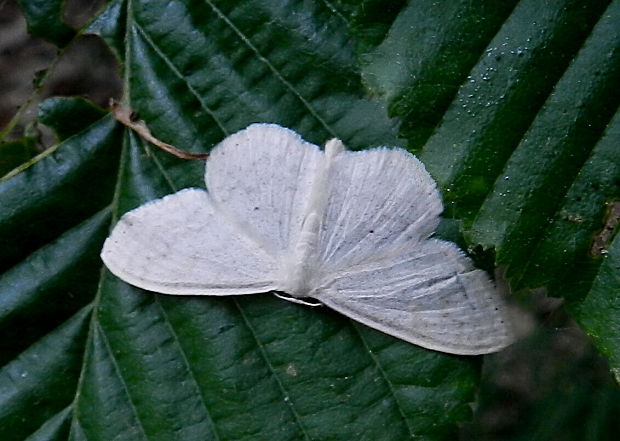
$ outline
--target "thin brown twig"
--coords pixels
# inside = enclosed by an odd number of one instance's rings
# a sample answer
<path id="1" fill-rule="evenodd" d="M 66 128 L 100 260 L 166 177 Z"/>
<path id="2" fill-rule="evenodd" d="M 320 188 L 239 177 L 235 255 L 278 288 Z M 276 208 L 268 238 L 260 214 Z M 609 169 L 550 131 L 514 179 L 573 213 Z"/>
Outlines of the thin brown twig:
<path id="1" fill-rule="evenodd" d="M 592 238 L 592 246 L 590 252 L 591 256 L 595 257 L 609 253 L 607 250 L 611 242 L 613 234 L 620 221 L 620 201 L 615 200 L 608 203 L 608 207 L 605 215 L 603 228 Z"/>
<path id="2" fill-rule="evenodd" d="M 136 120 L 133 111 L 127 107 L 114 100 L 110 100 L 110 107 L 113 117 L 120 123 L 133 130 L 144 139 L 163 150 L 179 158 L 190 160 L 205 160 L 209 155 L 209 153 L 190 153 L 179 149 L 154 137 L 143 120 Z"/>

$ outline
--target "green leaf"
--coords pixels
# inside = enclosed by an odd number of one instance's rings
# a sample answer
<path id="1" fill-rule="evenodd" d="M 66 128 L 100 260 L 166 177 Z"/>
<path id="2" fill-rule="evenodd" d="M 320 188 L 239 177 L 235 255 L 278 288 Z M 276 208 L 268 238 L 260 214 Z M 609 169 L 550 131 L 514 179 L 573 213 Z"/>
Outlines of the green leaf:
<path id="1" fill-rule="evenodd" d="M 440 120 L 469 71 L 475 64 L 491 38 L 495 35 L 515 4 L 515 0 L 498 2 L 490 0 L 472 2 L 460 0 L 447 3 L 442 7 L 438 7 L 436 2 L 425 0 L 410 3 L 403 9 L 394 22 L 387 36 L 376 49 L 361 57 L 364 64 L 363 76 L 370 87 L 388 101 L 390 114 L 403 118 L 402 134 L 408 139 L 410 147 L 417 148 L 422 146 Z"/>
<path id="2" fill-rule="evenodd" d="M 577 307 L 576 316 L 580 322 L 597 343 L 603 353 L 608 356 L 616 379 L 620 383 L 620 267 L 620 235 L 617 235 L 601 258 L 601 260 L 596 277 L 585 300 Z"/>
<path id="3" fill-rule="evenodd" d="M 362 58 L 364 77 L 375 92 L 387 98 L 391 115 L 403 117 L 402 132 L 443 189 L 447 216 L 460 221 L 471 250 L 478 244 L 495 252 L 496 264 L 507 266 L 507 276 L 514 290 L 544 286 L 550 296 L 566 298 L 578 307 L 600 275 L 600 259 L 592 256 L 593 238 L 602 227 L 607 202 L 620 199 L 619 123 L 617 85 L 620 81 L 620 32 L 617 24 L 620 19 L 620 2 L 588 2 L 565 0 L 542 2 L 523 0 L 512 7 L 508 2 L 453 2 L 441 9 L 434 2 L 418 1 L 405 6 L 380 46 Z M 600 327 L 618 328 L 618 318 L 610 314 L 593 320 L 579 319 L 590 334 Z M 596 340 L 607 353 L 620 354 L 619 342 L 609 335 Z M 617 281 L 607 278 L 603 287 L 610 292 L 619 292 Z M 611 357 L 613 368 L 617 367 L 617 355 Z"/>
<path id="4" fill-rule="evenodd" d="M 27 348 L 30 343 L 37 340 L 57 327 L 74 314 L 76 310 L 88 304 L 92 299 L 92 292 L 97 289 L 99 264 L 98 247 L 107 234 L 110 218 L 108 209 L 106 208 L 65 233 L 51 243 L 38 249 L 22 261 L 0 275 L 0 331 L 4 338 L 0 346 L 0 364 L 4 364 Z M 34 272 L 38 277 L 30 277 Z"/>
<path id="5" fill-rule="evenodd" d="M 494 247 L 499 262 L 508 266 L 514 287 L 544 284 L 556 296 L 572 277 L 570 298 L 577 317 L 615 364 L 619 354 L 617 316 L 599 313 L 606 292 L 617 292 L 615 240 L 604 257 L 590 257 L 591 239 L 604 224 L 604 203 L 618 198 L 617 112 L 618 46 L 616 23 L 620 2 L 551 1 L 395 2 L 387 8 L 377 1 L 351 2 L 112 0 L 86 29 L 103 37 L 123 63 L 126 100 L 157 137 L 187 151 L 205 152 L 230 133 L 261 120 L 290 127 L 318 144 L 337 136 L 352 148 L 402 144 L 418 151 L 444 192 L 448 218 L 440 233 L 456 237 L 455 227 L 462 224 L 467 245 Z M 154 149 L 107 117 L 82 115 L 83 101 L 51 101 L 43 105 L 42 117 L 61 134 L 63 142 L 0 181 L 0 328 L 5 335 L 0 385 L 0 406 L 1 439 L 142 440 L 449 440 L 458 438 L 458 423 L 469 419 L 479 377 L 478 358 L 452 356 L 422 349 L 372 330 L 322 308 L 306 308 L 265 295 L 213 298 L 163 296 L 133 288 L 108 273 L 97 258 L 104 238 L 117 217 L 143 203 L 187 186 L 203 186 L 204 163 L 180 161 Z M 41 360 L 23 382 L 15 375 L 35 354 Z"/>
<path id="6" fill-rule="evenodd" d="M 3 208 L 0 212 L 0 241 L 3 250 L 0 256 L 0 271 L 5 271 L 23 260 L 32 252 L 55 239 L 88 217 L 110 205 L 114 189 L 119 153 L 118 148 L 120 131 L 111 118 L 107 117 L 79 134 L 69 139 L 62 145 L 45 151 L 23 166 L 20 173 L 0 179 L 0 196 Z"/>
<path id="7" fill-rule="evenodd" d="M 3 439 L 22 439 L 49 419 L 54 419 L 57 412 L 61 412 L 73 401 L 79 375 L 89 320 L 90 306 L 77 313 L 66 322 L 32 345 L 0 370 L 0 394 L 2 406 L 0 433 Z"/>
<path id="8" fill-rule="evenodd" d="M 611 7 L 594 28 L 590 36 L 556 84 L 520 142 L 511 154 L 493 185 L 493 193 L 486 198 L 471 228 L 471 239 L 486 246 L 495 246 L 499 263 L 511 262 L 512 274 L 531 262 L 532 248 L 540 238 L 541 226 L 551 221 L 564 201 L 568 190 L 575 179 L 583 178 L 579 173 L 595 148 L 597 141 L 602 137 L 606 126 L 618 108 L 618 99 L 610 93 L 620 81 L 620 59 L 612 57 L 620 45 L 620 30 L 616 25 L 620 17 L 620 3 Z M 581 194 L 588 199 L 593 194 L 601 194 L 598 199 L 609 197 L 618 192 L 617 182 L 607 178 L 608 185 L 602 190 L 596 186 Z M 618 176 L 618 167 L 611 173 Z M 599 206 L 599 215 L 604 206 Z"/>
<path id="9" fill-rule="evenodd" d="M 31 136 L 26 136 L 14 141 L 0 143 L 0 177 L 27 161 L 38 153 L 36 138 Z"/>
<path id="10" fill-rule="evenodd" d="M 71 408 L 68 407 L 58 413 L 51 418 L 36 431 L 25 440 L 27 441 L 60 441 L 68 439 L 71 419 Z"/>
<path id="11" fill-rule="evenodd" d="M 28 30 L 31 34 L 44 39 L 52 43 L 61 48 L 67 45 L 77 32 L 63 21 L 63 0 L 17 0 L 26 19 L 28 24 Z"/>
<path id="12" fill-rule="evenodd" d="M 456 437 L 457 423 L 468 418 L 477 378 L 477 360 L 427 351 L 363 327 L 327 310 L 300 307 L 267 295 L 232 298 L 173 298 L 140 291 L 116 279 L 92 261 L 102 244 L 101 228 L 110 208 L 114 218 L 144 202 L 187 186 L 202 186 L 203 164 L 181 161 L 152 150 L 130 132 L 121 140 L 107 117 L 82 130 L 71 129 L 61 146 L 1 184 L 0 199 L 9 208 L 0 235 L 8 243 L 4 275 L 16 291 L 7 297 L 7 328 L 42 317 L 42 308 L 72 285 L 82 287 L 74 302 L 58 302 L 64 308 L 48 311 L 56 319 L 6 349 L 10 361 L 87 302 L 94 312 L 73 403 L 62 401 L 50 412 L 38 414 L 24 432 L 49 417 L 38 433 L 64 431 L 67 405 L 72 413 L 70 439 L 252 439 L 401 439 L 414 436 L 436 440 Z M 354 148 L 398 143 L 397 121 L 388 119 L 384 103 L 367 97 L 356 61 L 355 43 L 347 33 L 347 24 L 327 6 L 252 2 L 230 3 L 133 2 L 112 2 L 88 29 L 105 37 L 123 58 L 129 104 L 160 138 L 189 151 L 204 151 L 231 133 L 255 121 L 273 121 L 299 131 L 307 139 L 320 143 L 336 135 Z M 68 115 L 60 102 L 50 104 L 59 117 L 43 106 L 44 121 L 62 122 Z M 30 287 L 20 285 L 28 268 L 40 268 Z M 32 224 L 39 220 L 52 224 L 45 230 Z M 66 213 L 66 218 L 51 217 L 43 213 Z"/>
<path id="13" fill-rule="evenodd" d="M 127 8 L 122 1 L 114 0 L 107 3 L 106 7 L 98 14 L 86 28 L 84 32 L 97 35 L 105 41 L 116 56 L 120 59 L 123 57 L 124 49 L 124 37 L 126 32 L 125 23 L 127 20 L 126 14 Z"/>
<path id="14" fill-rule="evenodd" d="M 60 141 L 64 140 L 78 133 L 97 121 L 105 115 L 105 111 L 86 100 L 82 98 L 53 97 L 44 101 L 39 105 L 38 120 L 41 123 L 46 125 L 54 130 Z"/>

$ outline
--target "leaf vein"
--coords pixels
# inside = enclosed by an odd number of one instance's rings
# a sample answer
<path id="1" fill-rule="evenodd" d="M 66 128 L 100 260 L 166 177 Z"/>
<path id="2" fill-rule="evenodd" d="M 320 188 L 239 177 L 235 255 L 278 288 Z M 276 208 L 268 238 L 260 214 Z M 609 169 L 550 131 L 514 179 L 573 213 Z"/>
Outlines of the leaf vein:
<path id="1" fill-rule="evenodd" d="M 169 319 L 167 312 L 159 300 L 159 296 L 155 296 L 155 302 L 162 313 L 166 324 L 175 342 L 178 347 L 184 364 L 190 377 L 197 389 L 201 404 L 204 410 L 216 440 L 220 441 L 222 439 L 217 429 L 211 414 L 206 403 L 204 394 L 199 384 L 188 360 L 187 355 L 172 324 Z"/>
<path id="2" fill-rule="evenodd" d="M 99 333 L 104 344 L 105 348 L 108 353 L 115 372 L 122 386 L 132 411 L 139 426 L 140 430 L 147 441 L 149 438 L 143 425 L 136 407 L 133 401 L 128 387 L 126 381 L 121 372 L 120 367 L 113 352 L 106 334 L 103 328 L 95 317 L 94 322 L 95 331 Z"/>
<path id="3" fill-rule="evenodd" d="M 211 0 L 204 0 L 207 5 L 217 14 L 220 19 L 226 23 L 230 28 L 250 50 L 250 51 L 254 53 L 258 60 L 265 64 L 272 72 L 277 79 L 299 99 L 309 112 L 326 130 L 332 136 L 337 138 L 338 137 L 328 124 L 327 124 L 310 103 L 279 71 L 258 49 L 244 33 L 218 8 L 213 4 Z"/>
<path id="4" fill-rule="evenodd" d="M 215 111 L 210 108 L 201 97 L 201 96 L 195 89 L 190 82 L 186 79 L 169 58 L 155 43 L 149 36 L 145 30 L 143 29 L 141 25 L 134 21 L 134 27 L 151 47 L 154 51 L 166 64 L 175 75 L 186 84 L 187 88 L 200 104 L 201 108 L 212 117 L 217 126 L 223 133 L 226 137 L 230 134 L 218 117 Z"/>
<path id="5" fill-rule="evenodd" d="M 326 0 L 322 0 L 322 4 L 323 2 L 327 7 L 330 10 L 340 19 L 349 27 L 349 23 L 343 14 L 343 13 L 338 10 L 331 1 Z"/>
<path id="6" fill-rule="evenodd" d="M 310 441 L 311 439 L 301 421 L 301 417 L 295 408 L 286 389 L 277 374 L 275 369 L 270 361 L 263 344 L 262 344 L 249 320 L 243 310 L 237 299 L 232 299 L 244 323 L 250 332 L 262 357 L 265 361 L 282 394 L 284 397 L 287 404 L 293 415 L 293 416 L 303 435 L 304 439 Z"/>
<path id="7" fill-rule="evenodd" d="M 396 393 L 394 385 L 381 365 L 373 351 L 368 344 L 365 338 L 359 328 L 359 325 L 351 320 L 349 320 L 359 337 L 366 351 L 375 365 L 387 385 L 391 395 L 393 398 L 397 409 L 411 438 L 415 438 L 416 436 L 404 411 L 401 403 Z"/>

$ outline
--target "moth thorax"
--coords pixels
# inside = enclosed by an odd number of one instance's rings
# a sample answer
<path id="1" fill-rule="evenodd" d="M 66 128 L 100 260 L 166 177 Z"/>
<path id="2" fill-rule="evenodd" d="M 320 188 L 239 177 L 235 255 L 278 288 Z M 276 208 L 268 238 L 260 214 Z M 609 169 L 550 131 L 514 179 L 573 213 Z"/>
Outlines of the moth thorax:
<path id="1" fill-rule="evenodd" d="M 285 269 L 286 274 L 283 274 L 283 280 L 285 286 L 283 290 L 290 295 L 296 297 L 307 297 L 312 289 L 311 278 L 314 269 L 316 265 L 316 253 L 320 223 L 320 216 L 315 212 L 311 212 L 305 219 L 294 250 L 288 257 L 281 267 Z"/>
<path id="2" fill-rule="evenodd" d="M 325 148 L 325 153 L 328 159 L 330 160 L 340 153 L 345 150 L 344 145 L 340 139 L 334 138 L 326 142 Z"/>

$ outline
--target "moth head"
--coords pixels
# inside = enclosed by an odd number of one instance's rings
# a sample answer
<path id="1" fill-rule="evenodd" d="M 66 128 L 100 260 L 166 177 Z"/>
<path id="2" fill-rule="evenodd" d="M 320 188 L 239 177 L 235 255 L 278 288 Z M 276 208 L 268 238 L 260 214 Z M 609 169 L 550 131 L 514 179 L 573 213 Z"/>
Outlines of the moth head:
<path id="1" fill-rule="evenodd" d="M 328 158 L 332 158 L 340 153 L 345 150 L 344 144 L 341 140 L 336 138 L 333 138 L 326 142 L 325 147 L 325 153 Z"/>

